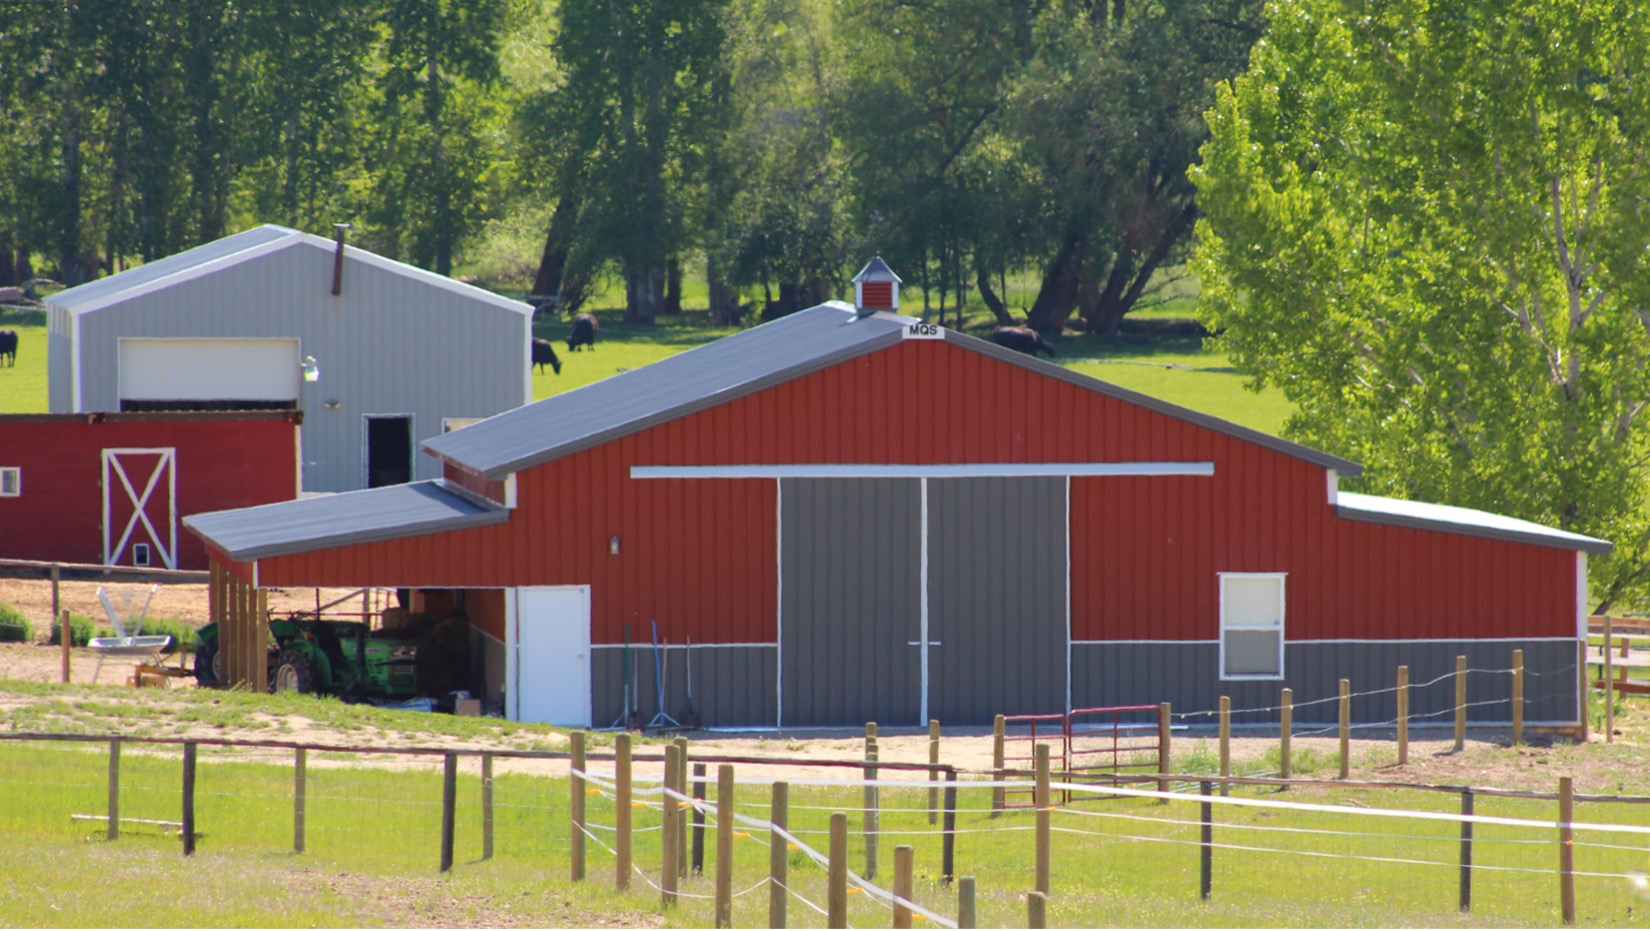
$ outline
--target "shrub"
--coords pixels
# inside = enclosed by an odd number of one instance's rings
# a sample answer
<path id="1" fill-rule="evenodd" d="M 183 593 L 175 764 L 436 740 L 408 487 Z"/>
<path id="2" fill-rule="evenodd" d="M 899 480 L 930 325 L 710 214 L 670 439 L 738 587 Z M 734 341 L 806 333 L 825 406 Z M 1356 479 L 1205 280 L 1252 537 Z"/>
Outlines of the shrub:
<path id="1" fill-rule="evenodd" d="M 84 615 L 72 614 L 70 618 L 71 646 L 86 646 L 91 638 L 103 635 L 107 632 L 96 630 L 92 620 Z M 60 645 L 60 622 L 54 619 L 50 629 L 50 637 L 48 642 L 53 645 Z"/>
<path id="2" fill-rule="evenodd" d="M 0 604 L 0 642 L 30 642 L 35 634 L 32 625 L 20 611 L 8 604 Z"/>
<path id="3" fill-rule="evenodd" d="M 195 625 L 174 617 L 147 619 L 142 626 L 141 634 L 146 635 L 169 635 L 173 640 L 167 652 L 173 652 L 178 649 L 191 647 L 195 638 Z"/>

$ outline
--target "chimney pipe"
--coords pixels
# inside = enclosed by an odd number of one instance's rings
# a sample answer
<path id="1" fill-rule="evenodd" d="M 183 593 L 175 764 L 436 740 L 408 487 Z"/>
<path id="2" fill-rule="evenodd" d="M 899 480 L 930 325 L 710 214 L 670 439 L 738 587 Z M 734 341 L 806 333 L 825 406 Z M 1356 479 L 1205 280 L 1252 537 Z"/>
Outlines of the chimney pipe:
<path id="1" fill-rule="evenodd" d="M 345 232 L 352 228 L 350 223 L 334 223 L 336 247 L 331 292 L 332 296 L 339 296 L 341 292 L 345 241 Z"/>

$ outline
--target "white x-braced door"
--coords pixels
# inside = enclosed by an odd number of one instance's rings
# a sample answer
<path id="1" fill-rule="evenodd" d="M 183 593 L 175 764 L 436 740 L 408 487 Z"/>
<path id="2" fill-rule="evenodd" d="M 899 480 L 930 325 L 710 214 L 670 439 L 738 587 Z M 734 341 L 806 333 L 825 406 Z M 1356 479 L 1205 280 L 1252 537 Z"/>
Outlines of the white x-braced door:
<path id="1" fill-rule="evenodd" d="M 102 452 L 103 561 L 106 565 L 133 564 L 159 565 L 169 569 L 176 569 L 176 448 L 106 448 Z"/>

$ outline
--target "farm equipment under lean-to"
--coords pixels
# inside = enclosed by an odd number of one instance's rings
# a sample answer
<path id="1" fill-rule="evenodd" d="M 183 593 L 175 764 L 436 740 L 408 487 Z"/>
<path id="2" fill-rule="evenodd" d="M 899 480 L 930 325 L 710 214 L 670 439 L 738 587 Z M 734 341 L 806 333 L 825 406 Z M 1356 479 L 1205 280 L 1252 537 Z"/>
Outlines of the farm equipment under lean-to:
<path id="1" fill-rule="evenodd" d="M 377 629 L 358 621 L 323 620 L 306 614 L 292 614 L 288 618 L 269 620 L 268 679 L 272 690 L 335 695 L 351 698 L 405 698 L 421 695 L 442 695 L 465 686 L 469 668 L 463 618 L 449 617 L 433 624 Z M 198 684 L 210 686 L 223 682 L 222 661 L 217 642 L 217 623 L 205 625 L 198 631 L 194 668 Z"/>

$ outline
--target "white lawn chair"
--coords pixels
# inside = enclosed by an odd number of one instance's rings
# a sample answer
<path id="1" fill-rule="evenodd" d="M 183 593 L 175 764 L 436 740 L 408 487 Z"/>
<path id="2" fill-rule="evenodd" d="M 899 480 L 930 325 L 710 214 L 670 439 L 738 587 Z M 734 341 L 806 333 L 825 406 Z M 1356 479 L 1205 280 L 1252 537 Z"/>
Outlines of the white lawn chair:
<path id="1" fill-rule="evenodd" d="M 97 681 L 104 658 L 111 656 L 141 656 L 156 657 L 171 644 L 171 635 L 141 635 L 141 628 L 154 594 L 158 592 L 159 584 L 154 584 L 143 598 L 141 606 L 136 606 L 138 592 L 130 591 L 121 596 L 121 606 L 118 610 L 105 590 L 101 585 L 96 593 L 119 637 L 90 638 L 88 645 L 99 657 L 92 682 Z"/>

